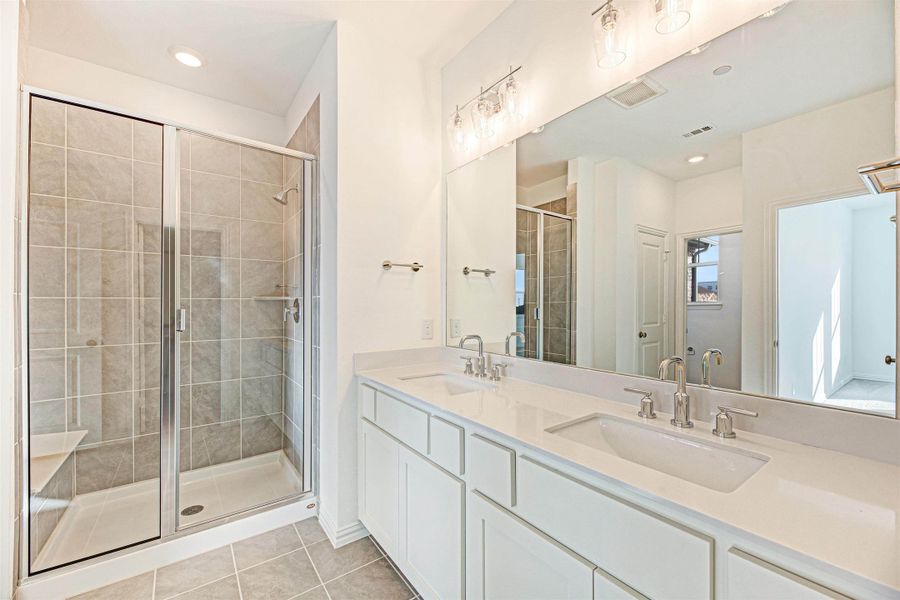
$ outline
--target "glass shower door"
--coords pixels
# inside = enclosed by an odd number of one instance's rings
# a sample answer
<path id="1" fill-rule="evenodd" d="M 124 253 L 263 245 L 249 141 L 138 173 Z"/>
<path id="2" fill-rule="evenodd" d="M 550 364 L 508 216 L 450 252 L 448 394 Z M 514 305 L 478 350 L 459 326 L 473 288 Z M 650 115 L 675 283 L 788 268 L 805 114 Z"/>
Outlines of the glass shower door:
<path id="1" fill-rule="evenodd" d="M 187 315 L 185 332 L 180 333 L 180 375 L 178 527 L 185 527 L 265 504 L 303 491 L 304 355 L 304 258 L 303 161 L 290 156 L 183 130 L 178 132 L 180 173 L 180 306 Z"/>
<path id="2" fill-rule="evenodd" d="M 28 450 L 26 465 L 29 501 L 29 569 L 31 574 L 160 536 L 160 238 L 163 140 L 162 125 L 31 95 L 30 103 L 27 256 L 25 299 L 27 308 Z"/>

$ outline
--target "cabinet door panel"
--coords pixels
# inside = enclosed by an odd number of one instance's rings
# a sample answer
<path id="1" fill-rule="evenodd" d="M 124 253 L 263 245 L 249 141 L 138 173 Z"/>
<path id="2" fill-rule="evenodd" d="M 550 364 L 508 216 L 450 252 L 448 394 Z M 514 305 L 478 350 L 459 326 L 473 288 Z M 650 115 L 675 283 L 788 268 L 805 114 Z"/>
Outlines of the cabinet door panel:
<path id="1" fill-rule="evenodd" d="M 400 468 L 401 476 L 400 534 L 401 538 L 401 567 L 423 598 L 449 600 L 463 597 L 464 578 L 463 569 L 464 541 L 464 483 L 404 448 L 401 452 Z"/>
<path id="2" fill-rule="evenodd" d="M 467 550 L 467 584 L 468 598 L 476 600 L 504 600 L 593 599 L 593 565 L 477 492 L 469 494 Z"/>
<path id="3" fill-rule="evenodd" d="M 792 600 L 817 600 L 836 599 L 849 600 L 847 597 L 735 548 L 728 550 L 727 568 L 728 594 L 729 600 L 780 600 L 788 598 Z"/>
<path id="4" fill-rule="evenodd" d="M 363 420 L 360 431 L 360 519 L 380 545 L 393 557 L 397 557 L 399 526 L 399 459 L 400 445 L 372 425 Z"/>

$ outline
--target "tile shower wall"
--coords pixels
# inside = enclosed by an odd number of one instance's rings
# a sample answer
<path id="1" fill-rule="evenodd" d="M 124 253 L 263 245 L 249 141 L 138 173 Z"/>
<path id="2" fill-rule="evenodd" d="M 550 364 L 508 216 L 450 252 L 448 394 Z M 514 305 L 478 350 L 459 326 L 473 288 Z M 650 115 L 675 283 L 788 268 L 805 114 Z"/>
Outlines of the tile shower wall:
<path id="1" fill-rule="evenodd" d="M 29 398 L 30 428 L 34 448 L 38 448 L 41 435 L 83 430 L 83 440 L 44 487 L 32 494 L 32 555 L 40 551 L 74 494 L 83 494 L 158 476 L 158 460 L 148 461 L 144 450 L 150 440 L 136 418 L 145 399 L 154 397 L 158 406 L 159 240 L 161 185 L 162 127 L 152 124 L 35 97 L 31 113 L 28 286 L 30 374 Z"/>
<path id="2" fill-rule="evenodd" d="M 196 134 L 181 132 L 182 272 L 182 304 L 190 313 L 188 330 L 182 335 L 182 361 L 181 464 L 183 470 L 196 469 L 283 449 L 285 348 L 284 302 L 259 298 L 289 295 L 284 272 L 286 251 L 285 229 L 287 210 L 271 197 L 282 190 L 286 170 L 297 169 L 281 155 Z"/>
<path id="3" fill-rule="evenodd" d="M 298 296 L 303 301 L 304 262 L 303 245 L 304 218 L 311 216 L 312 241 L 309 245 L 312 249 L 312 292 L 310 321 L 312 338 L 306 346 L 311 352 L 311 391 L 313 406 L 318 406 L 318 369 L 319 353 L 318 334 L 319 292 L 317 270 L 320 242 L 318 234 L 318 199 L 314 194 L 312 204 L 312 215 L 304 215 L 302 196 L 302 185 L 312 185 L 303 181 L 301 161 L 286 159 L 284 186 L 288 187 L 297 183 L 301 184 L 301 194 L 290 194 L 285 209 L 284 237 L 285 251 L 285 277 L 288 294 Z M 299 473 L 303 474 L 303 423 L 304 415 L 303 354 L 304 344 L 302 324 L 295 324 L 289 320 L 286 329 L 287 360 L 284 381 L 285 396 L 284 411 L 284 452 L 295 466 Z M 288 148 L 319 156 L 319 99 L 317 98 L 287 144 Z"/>
<path id="4" fill-rule="evenodd" d="M 572 243 L 573 228 L 571 222 L 545 213 L 544 218 L 543 262 L 544 284 L 543 360 L 568 364 L 573 362 L 573 322 L 574 312 L 572 304 L 573 295 L 574 251 Z M 562 198 L 536 207 L 549 213 L 568 215 L 569 211 L 567 198 Z"/>

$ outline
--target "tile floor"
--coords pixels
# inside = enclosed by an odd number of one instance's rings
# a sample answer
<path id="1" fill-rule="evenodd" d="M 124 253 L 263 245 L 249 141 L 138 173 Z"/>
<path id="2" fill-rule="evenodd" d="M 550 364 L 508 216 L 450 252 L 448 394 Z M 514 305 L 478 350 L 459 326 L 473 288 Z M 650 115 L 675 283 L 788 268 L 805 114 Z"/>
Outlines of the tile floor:
<path id="1" fill-rule="evenodd" d="M 893 415 L 895 399 L 895 386 L 894 382 L 875 381 L 866 379 L 854 378 L 828 396 L 827 404 L 843 407 L 889 415 Z"/>
<path id="2" fill-rule="evenodd" d="M 125 546 L 132 543 L 156 537 L 159 532 L 159 480 L 155 479 L 75 496 L 34 564 L 34 569 L 39 570 Z M 187 472 L 181 474 L 181 506 L 202 505 L 205 509 L 194 515 L 180 517 L 180 525 L 191 525 L 302 492 L 302 480 L 280 450 L 241 460 Z"/>
<path id="3" fill-rule="evenodd" d="M 334 550 L 315 518 L 310 518 L 125 580 L 74 597 L 80 600 L 208 600 L 408 600 L 418 597 L 416 592 L 407 584 L 380 550 L 368 537 Z"/>

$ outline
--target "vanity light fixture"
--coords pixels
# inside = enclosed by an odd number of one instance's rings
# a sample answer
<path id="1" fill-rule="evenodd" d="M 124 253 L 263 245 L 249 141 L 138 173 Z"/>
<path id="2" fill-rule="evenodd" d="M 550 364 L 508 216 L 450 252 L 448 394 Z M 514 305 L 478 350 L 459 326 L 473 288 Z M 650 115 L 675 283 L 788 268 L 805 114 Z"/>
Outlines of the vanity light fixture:
<path id="1" fill-rule="evenodd" d="M 691 17 L 690 8 L 691 0 L 651 0 L 654 4 L 656 20 L 656 31 L 661 34 L 671 34 L 683 28 L 689 21 Z"/>
<path id="2" fill-rule="evenodd" d="M 169 54 L 180 63 L 191 68 L 197 68 L 205 66 L 206 62 L 200 53 L 192 49 L 185 46 L 170 46 L 168 49 Z"/>
<path id="3" fill-rule="evenodd" d="M 462 152 L 466 150 L 467 146 L 467 135 L 462 117 L 457 106 L 456 110 L 448 125 L 448 131 L 451 143 L 457 152 Z"/>
<path id="4" fill-rule="evenodd" d="M 702 154 L 698 155 L 695 155 L 687 158 L 686 160 L 688 163 L 695 164 L 699 163 L 703 161 L 707 158 L 707 154 Z"/>
<path id="5" fill-rule="evenodd" d="M 480 139 L 491 138 L 495 133 L 495 120 L 501 115 L 510 120 L 517 121 L 525 118 L 523 84 L 513 76 L 523 67 L 510 68 L 510 72 L 490 85 L 481 89 L 478 95 L 457 107 L 448 122 L 447 129 L 451 144 L 457 152 L 467 151 L 470 137 L 462 112 L 471 105 L 469 112 L 472 128 L 476 137 Z"/>
<path id="6" fill-rule="evenodd" d="M 612 0 L 609 0 L 591 14 L 596 17 L 593 22 L 593 40 L 597 64 L 601 68 L 612 68 L 621 64 L 627 57 L 626 49 L 627 41 L 621 27 L 622 11 L 614 6 Z"/>

